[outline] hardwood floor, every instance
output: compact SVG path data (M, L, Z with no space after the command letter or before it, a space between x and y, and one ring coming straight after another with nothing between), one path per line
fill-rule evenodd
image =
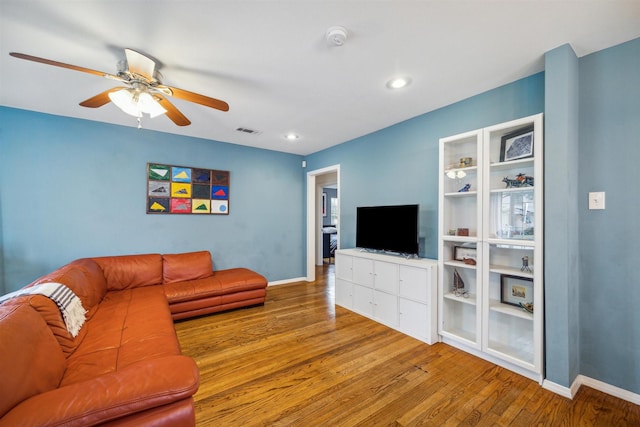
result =
M196 360L200 370L201 384L195 398L197 426L436 426L443 425L528 426L532 425L593 426L640 426L640 407L583 386L573 401L543 389L535 382L442 343L430 346L342 308L334 306L332 264L318 267L317 281L275 286L268 289L265 305L177 322L176 328L183 352Z

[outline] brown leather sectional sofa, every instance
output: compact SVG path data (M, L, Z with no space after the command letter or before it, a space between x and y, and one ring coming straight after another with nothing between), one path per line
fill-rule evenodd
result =
M24 295L0 304L0 426L142 426L195 426L193 397L199 386L198 368L192 358L182 356L172 320L265 303L267 280L259 274L244 268L213 271L210 252L200 252L165 255L152 254L79 259L35 281L26 288L47 282L62 283L77 295L86 311L86 321L75 338L69 333L59 308L51 299L41 295Z

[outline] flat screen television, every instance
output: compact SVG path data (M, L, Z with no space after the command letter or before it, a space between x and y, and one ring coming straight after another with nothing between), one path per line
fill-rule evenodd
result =
M374 206L357 208L356 229L356 246L364 249L411 255L417 255L419 250L418 235L418 219L419 205Z

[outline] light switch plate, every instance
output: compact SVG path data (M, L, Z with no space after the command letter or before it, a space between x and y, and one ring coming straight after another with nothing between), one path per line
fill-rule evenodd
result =
M605 192L590 192L589 195L589 209L592 210L605 209Z

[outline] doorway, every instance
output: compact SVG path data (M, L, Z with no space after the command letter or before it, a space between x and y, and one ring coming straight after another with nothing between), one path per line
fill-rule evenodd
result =
M323 261L323 235L322 230L323 218L323 201L322 190L325 186L337 189L337 205L339 210L341 194L340 185L340 165L332 166L308 172L307 175L307 276L306 281L314 281L316 274L316 265L322 265ZM340 235L340 224L338 220L337 226L338 236ZM337 242L339 247L339 236ZM327 199L327 203L331 202Z

